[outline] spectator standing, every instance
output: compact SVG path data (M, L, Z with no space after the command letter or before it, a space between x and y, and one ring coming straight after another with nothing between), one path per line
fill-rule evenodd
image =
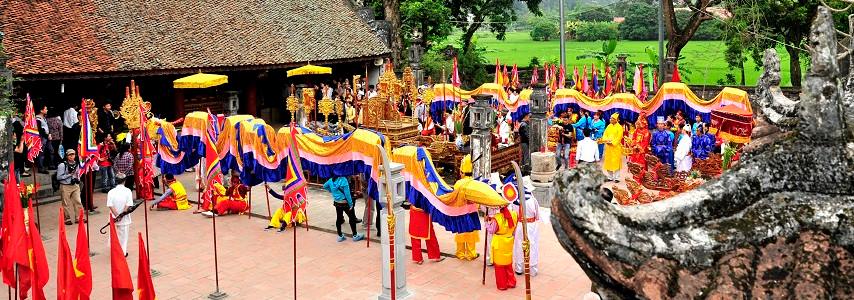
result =
M133 189L134 177L133 166L134 160L132 155L129 150L129 146L125 143L121 143L117 146L118 154L114 162L113 170L115 174L121 173L126 175L125 179L126 183L125 185L130 189Z
M50 170L55 170L57 165L62 162L60 147L62 142L64 132L63 131L63 124L62 120L60 116L52 114L51 116L47 118L47 123L50 134L49 139L50 144L53 151L50 161L51 162L48 168Z
M116 152L116 146L111 134L106 134L103 141L98 146L98 151L99 155L98 160L99 171L102 182L102 190L105 194L116 186L113 169L112 154Z
M521 162L522 171L527 173L530 172L531 168L530 164L531 160L531 152L529 146L529 131L530 113L524 113L521 123L518 130L519 141L521 146L521 154L522 156L520 160Z
M65 154L66 160L57 167L57 178L60 184L60 192L63 210L65 215L65 225L72 225L72 221L76 221L75 215L82 207L80 196L79 162L77 160L76 151L73 149L67 149Z
M78 144L80 129L79 124L79 114L73 107L69 107L68 109L64 111L62 120L63 126L62 145L65 150L70 149L76 149Z
M99 110L97 114L98 119L97 132L96 136L97 142L101 142L107 134L112 134L114 129L114 122L115 118L113 117L111 104L108 99L103 105L103 109Z
M44 174L48 174L48 167L50 167L53 150L49 141L51 136L47 122L46 117L48 110L47 106L40 104L38 114L35 116L37 123L43 151L38 154L37 159L38 173Z

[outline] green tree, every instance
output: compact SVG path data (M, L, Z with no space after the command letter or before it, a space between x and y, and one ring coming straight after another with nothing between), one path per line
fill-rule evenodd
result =
M735 54L740 46L748 54L757 66L762 65L762 53L765 49L778 46L783 46L789 55L789 69L792 86L800 87L802 78L801 55L806 46L806 40L812 20L815 16L818 6L823 4L818 0L790 0L768 1L726 0L729 8L733 15L727 23L727 35L739 35L742 43L733 43L727 47L735 49L729 50ZM837 30L848 32L847 14L835 14L834 19ZM831 6L839 8L848 5L842 0L830 0L825 2Z
M649 21L657 15L657 8L643 1L631 1L617 6L617 15L625 18L624 22L619 27L620 35L622 39L629 40L652 40L657 39L657 29L654 22Z
M465 53L471 50L472 39L475 33L485 25L487 25L491 32L495 33L497 39L502 40L509 25L518 19L516 12L513 8L514 0L445 0L445 5L451 9L451 20L457 28L463 31L461 38L462 46L462 51ZM539 5L542 0L517 0L525 3L530 12L536 15L540 15Z
M681 51L688 42L692 39L702 23L715 18L712 14L706 11L707 8L719 4L722 0L684 0L684 6L691 10L685 22L679 22L675 10L674 0L662 0L664 25L667 36L666 57L673 57L678 61Z
M605 6L582 6L576 8L574 12L571 13L577 20L591 22L608 22L613 21L614 13L609 7Z
M560 33L559 30L558 25L555 21L548 18L540 17L534 17L529 19L529 25L531 26L530 37L535 41L547 41L554 38L558 38Z
M412 33L414 29L418 29L424 36L424 40L428 49L437 43L444 41L452 31L453 27L449 20L451 11L444 4L442 0L403 0L401 4L402 26L401 34L404 35L404 44L408 45Z

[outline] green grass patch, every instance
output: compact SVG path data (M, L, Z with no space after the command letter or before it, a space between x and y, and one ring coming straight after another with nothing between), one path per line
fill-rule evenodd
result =
M507 32L505 40L497 40L493 34L486 32L476 33L476 42L478 46L486 48L486 58L493 64L497 57L503 64L517 64L521 66L528 66L533 57L548 61L559 61L560 49L558 40L546 41L532 41L528 32ZM690 70L692 74L682 74L683 80L690 84L701 85L717 85L719 80L725 80L727 72L736 77L736 85L740 80L740 70L730 70L725 60L725 44L721 41L692 41L687 44L680 54L685 58L679 62L682 67ZM588 42L567 41L566 46L567 65L574 66L590 65L595 59L575 59L579 55L593 51L601 51L602 41ZM629 55L628 60L635 62L648 62L649 58L643 49L650 47L657 50L658 41L619 41L615 53L624 53ZM785 49L779 48L778 53L781 59L781 84L785 86L791 86L789 75L789 57ZM762 71L760 67L753 63L751 58L746 62L745 79L747 85L755 85ZM449 36L448 41L456 43L459 39L459 35ZM802 67L804 74L807 67Z

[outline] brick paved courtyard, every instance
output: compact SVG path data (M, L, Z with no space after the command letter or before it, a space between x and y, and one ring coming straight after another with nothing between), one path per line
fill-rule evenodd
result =
M297 230L297 269L298 299L375 299L380 291L380 247L373 231L369 249L364 241L335 243L334 224L334 209L328 194L312 187L309 191L309 230ZM242 215L217 218L220 288L232 299L291 299L293 295L293 230L282 233L261 230L266 226L267 219ZM214 290L214 267L211 219L188 211L149 211L149 227L152 268L162 273L153 280L158 299L202 299ZM517 289L500 292L495 288L492 270L488 268L486 285L481 284L482 261L464 262L451 257L454 250L453 236L437 225L437 234L443 255L450 257L439 263L426 262L422 265L413 264L408 255L402 258L406 265L408 287L415 299L521 299L524 295L524 280L519 276ZM540 275L531 279L534 299L580 299L590 288L590 281L568 253L561 248L549 223L549 209L543 209L540 236ZM93 299L108 299L110 294L110 273L107 237L96 232L107 222L105 194L95 193L95 201L101 213L91 216L91 250L97 253L92 259L94 278ZM41 206L42 232L52 274L45 291L49 299L55 298L56 245L58 202ZM128 261L135 284L138 246L136 234L144 231L144 212L140 209L133 213ZM253 188L252 213L266 217L267 208L262 184ZM196 194L190 186L193 181L191 173L178 177L187 187L191 199L195 200ZM69 242L73 248L77 229L76 225L67 227ZM281 203L271 197L271 207L274 211ZM361 217L364 201L358 201L357 214ZM277 184L270 184L271 188L280 189ZM409 238L403 237L408 245ZM5 291L0 298L6 298Z

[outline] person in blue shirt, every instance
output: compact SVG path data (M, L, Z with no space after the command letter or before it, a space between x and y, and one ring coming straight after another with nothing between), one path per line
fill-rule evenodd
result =
M582 110L580 115L578 119L572 126L574 127L576 135L576 141L580 141L584 139L583 130L589 129L591 121L590 122L589 112Z
M666 128L666 124L663 117L657 117L657 130L652 135L650 142L650 147L653 153L662 163L670 166L671 170L673 169L673 140L672 133Z
M344 214L347 214L349 220L349 224L352 232L352 240L355 242L364 239L363 235L359 234L356 230L357 219L355 215L354 207L354 203L352 198L348 181L345 177L332 177L324 183L323 188L331 193L333 198L333 204L336 210L336 227L338 235L337 241L341 242L346 239L342 232L341 227L344 222Z
M602 138L607 124L602 119L603 111L597 111L594 115L590 125L590 129L592 130L592 138L597 141ZM599 153L600 157L603 157L604 149L604 144L599 144Z
M700 159L704 159L708 158L709 153L713 150L715 141L712 135L707 134L707 130L706 126L702 125L697 127L697 129L695 132L695 137L692 141L692 146L691 151L694 158Z

